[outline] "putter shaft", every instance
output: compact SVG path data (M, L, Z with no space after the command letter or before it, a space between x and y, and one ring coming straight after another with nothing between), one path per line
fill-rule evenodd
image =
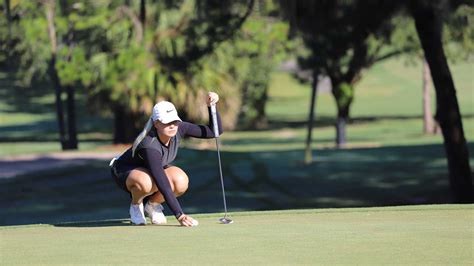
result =
M224 218L227 217L227 211L226 200L224 183L223 178L221 162L220 152L219 145L219 141L217 136L216 138L216 144L218 157L219 167L220 178L222 191L223 198L224 208L225 213Z
M220 153L219 144L219 132L218 127L217 114L216 105L214 104L212 105L211 106L211 113L213 121L213 129L215 137L216 143L217 154L218 158L219 170L221 185L223 199L224 209L225 214L223 218L220 219L220 221L227 224L233 222L231 219L227 218L227 207L226 200L224 183L222 170L222 166Z

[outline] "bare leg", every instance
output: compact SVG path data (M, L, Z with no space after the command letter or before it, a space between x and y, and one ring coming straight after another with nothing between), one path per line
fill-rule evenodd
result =
M172 166L164 170L170 182L170 184L175 195L178 197L184 194L188 188L188 186L189 180L187 175L183 170L178 167L174 166ZM157 203L163 203L165 200L161 192L157 189L157 190L149 199L150 202Z
M165 201L163 195L159 191L156 185L151 176L147 170L143 168L138 168L131 171L126 181L127 189L131 192L132 196L132 204L140 204L146 196L152 195L149 199L150 202L158 203L162 203ZM176 196L182 195L187 190L189 181L187 176L185 172L178 167L172 166L164 170L170 182L171 187Z
M132 204L140 204L146 196L153 194L157 189L148 171L144 168L137 168L132 170L127 178L126 183L127 189L131 192L132 198Z

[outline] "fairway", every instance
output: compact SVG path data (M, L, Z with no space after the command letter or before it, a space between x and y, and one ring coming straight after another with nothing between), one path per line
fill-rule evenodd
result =
M473 265L474 205L421 205L397 207L327 209L231 213L235 223L231 225L222 225L217 222L221 214L194 215L200 222L200 226L193 228L179 227L173 218L168 216L170 224L162 226L130 226L127 220L116 220L48 225L0 226L1 265L34 264L133 264L190 264L194 265L225 264L253 265L288 264L370 264L374 265L403 264L418 265L422 264Z

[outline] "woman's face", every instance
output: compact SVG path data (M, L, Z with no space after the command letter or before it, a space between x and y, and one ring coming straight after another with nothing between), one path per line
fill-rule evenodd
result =
M177 133L179 121L175 121L165 124L162 123L158 121L157 120L154 124L157 130L158 134L166 136L172 138L170 137L174 137Z

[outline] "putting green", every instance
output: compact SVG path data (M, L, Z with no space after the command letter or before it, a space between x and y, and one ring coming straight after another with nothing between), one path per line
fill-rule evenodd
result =
M178 227L173 217L169 217L170 224L162 226L130 226L127 220L114 220L53 225L0 226L0 260L2 265L33 264L162 264L252 264L371 264L375 265L398 264L429 264L474 265L474 205L424 205L395 207L303 210L232 213L235 224L225 225L217 223L222 214L193 215L200 220L200 226L193 228Z

